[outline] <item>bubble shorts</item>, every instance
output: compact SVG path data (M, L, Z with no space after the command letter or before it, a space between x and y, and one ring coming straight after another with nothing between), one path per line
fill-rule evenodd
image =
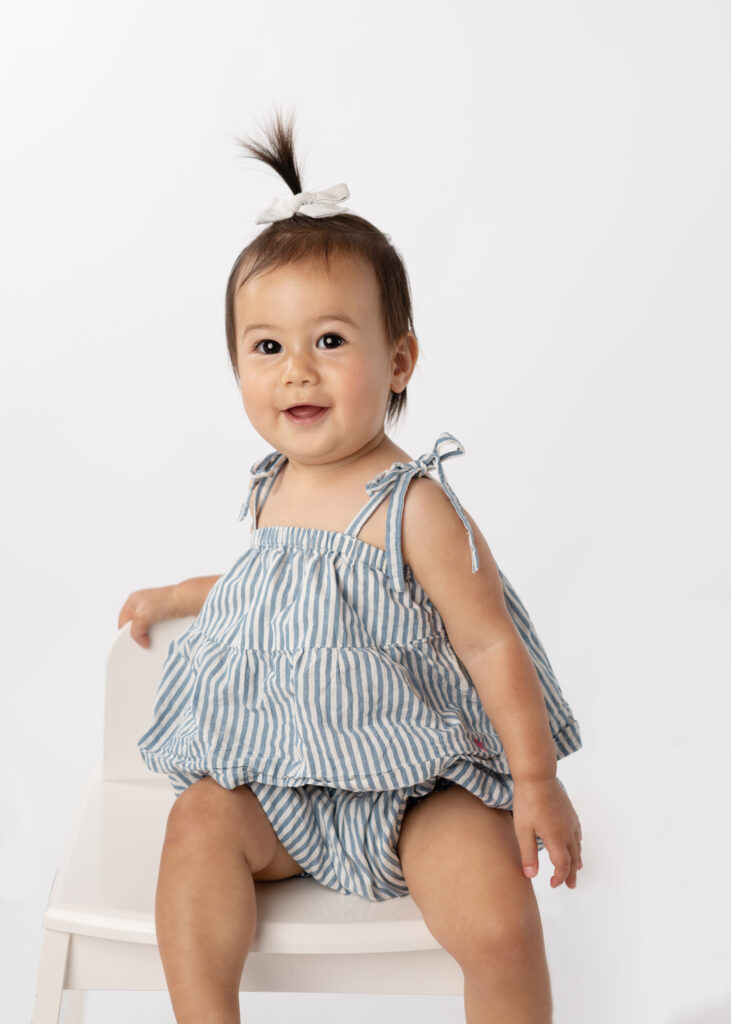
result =
M397 846L405 811L434 791L459 783L492 806L509 809L512 804L511 777L494 774L482 766L467 762L449 767L450 777L438 777L399 789L376 791L352 791L313 785L289 788L254 782L247 783L259 800L281 842L303 870L297 877L312 877L325 886L343 894L356 894L373 902L408 895L409 890L402 872Z

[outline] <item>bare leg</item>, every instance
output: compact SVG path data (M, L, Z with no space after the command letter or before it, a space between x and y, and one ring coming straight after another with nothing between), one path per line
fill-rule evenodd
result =
M404 877L431 933L462 967L465 981L465 1011L467 1024L552 1024L552 998L540 916L531 881L523 875L519 848L509 812L489 807L462 787L457 785L431 794L405 813L398 848Z
M466 1024L552 1024L552 1004L549 973L544 948L542 930L526 936L511 949L506 947L492 963L484 961L480 964L463 967L465 982L464 991Z
M169 817L159 871L155 907L157 940L173 1009L177 1024L239 1024L239 985L244 966L256 929L257 918L254 881L290 877L302 870L281 845L253 792L246 785L230 791L221 787L209 776L193 784L176 799Z

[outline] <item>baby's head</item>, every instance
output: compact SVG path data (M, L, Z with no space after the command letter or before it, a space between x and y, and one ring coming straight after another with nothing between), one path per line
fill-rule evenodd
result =
M409 284L404 264L387 237L368 221L350 212L315 218L298 212L269 224L238 256L227 283L225 320L229 357L250 419L258 432L276 446L282 430L295 433L323 430L328 416L336 433L353 431L364 443L405 411L406 387L418 357ZM241 140L244 148L278 172L295 195L303 191L295 158L291 123L285 127L277 114L274 127L268 134L269 147ZM286 410L296 404L324 406L317 421L299 422Z

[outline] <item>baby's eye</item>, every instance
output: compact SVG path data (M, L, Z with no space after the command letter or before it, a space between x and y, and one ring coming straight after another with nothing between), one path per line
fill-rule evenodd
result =
M258 346L265 345L279 345L279 343L270 339L263 339L254 346L254 351L260 350ZM271 352L265 352L262 354L274 354Z
M324 338L338 339L339 342L344 342L344 339L340 335L333 333L328 333L321 336L318 342ZM329 348L334 348L341 347L339 343L331 346L329 345L325 347Z

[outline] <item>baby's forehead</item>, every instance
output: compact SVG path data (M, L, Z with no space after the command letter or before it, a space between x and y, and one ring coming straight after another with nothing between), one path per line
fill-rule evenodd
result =
M372 269L347 260L332 260L328 263L301 260L269 267L260 271L255 267L249 277L244 273L236 290L234 304L237 322L253 317L254 321L272 323L271 317L278 315L296 317L332 316L337 310L347 313L347 319L365 323L371 320L380 306L378 281Z
M257 269L254 261L249 261L242 266L237 276L236 295L251 282L272 275L282 278L307 276L321 281L326 284L331 282L336 285L341 284L343 277L353 284L366 286L377 282L376 273L370 261L356 254L337 253L327 256L323 253L317 253L312 255L295 259L284 259L264 265L261 269Z

